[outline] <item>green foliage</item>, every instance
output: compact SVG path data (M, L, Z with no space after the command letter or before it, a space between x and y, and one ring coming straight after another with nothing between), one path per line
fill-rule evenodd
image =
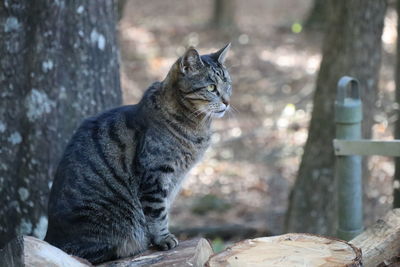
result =
M291 29L293 33L300 33L302 31L303 27L300 23L296 22L292 24Z
M211 244L213 249L215 253L218 253L222 251L226 248L226 246L222 239L218 237L213 240L212 239L212 244Z

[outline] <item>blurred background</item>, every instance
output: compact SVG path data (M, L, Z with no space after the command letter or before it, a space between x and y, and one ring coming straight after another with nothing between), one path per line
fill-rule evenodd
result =
M200 5L195 1L170 1L156 2L128 0L119 26L120 32L122 85L125 103L137 103L145 89L153 80L162 80L172 64L190 45L197 47L202 54L215 51L229 41L233 44L227 63L233 80L234 92L231 104L237 109L223 119L214 121L213 143L202 162L191 172L172 210L171 225L183 232L216 235L218 225L225 237L242 238L242 234L268 233L277 234L284 232L284 220L291 189L295 181L307 136L312 107L316 80L321 60L322 41L327 26L319 25L327 22L327 15L310 19L312 9L319 1L299 0L205 1ZM381 139L391 138L390 120L394 110L394 73L396 45L396 11L389 8L385 18L385 28L382 36L383 46L383 56L379 95L375 106L373 136ZM392 205L392 179L394 172L393 162L390 158L373 157L369 162L370 173L366 195L368 203L366 215L367 224L383 215ZM215 23L216 1L228 5L234 5L230 20L235 24L236 29L226 28ZM236 228L235 223L244 226ZM319 13L325 12L321 6ZM330 145L327 138L326 145Z
M23 97L14 101L11 95L1 98L7 110L1 113L0 122L1 142L12 147L1 155L0 197L5 204L0 213L3 217L0 230L2 243L11 238L8 232L42 236L47 222L45 216L46 198L57 159L76 125L85 117L119 103L136 104L149 85L164 78L173 62L190 46L195 46L201 54L213 52L231 41L232 45L226 64L233 80L232 112L223 118L214 121L212 143L204 158L190 173L171 211L171 229L181 239L201 235L212 239L217 249L227 243L250 237L282 234L286 232L308 232L333 235L335 226L335 206L332 140L334 133L333 105L337 80L343 75L352 75L359 79L362 88L365 114L364 138L393 139L398 110L396 102L396 63L397 17L395 1L371 0L367 1L281 0L202 0L165 0L161 1L127 0L118 2L118 10L101 0L96 8L87 3L66 4L51 17L61 25L70 23L56 19L60 14L68 17L69 11L60 10L70 8L75 15L86 14L85 21L97 30L75 28L69 32L50 35L49 39L36 37L36 42L47 44L55 35L61 46L52 45L40 55L40 72L47 75L52 69L60 69L49 84L42 85L43 79L35 86L30 75L30 88L22 86ZM65 131L65 136L46 134L37 137L59 138L54 152L46 152L55 147L47 142L44 160L46 164L28 168L23 172L9 171L15 164L16 155L25 155L23 149L15 146L27 145L37 124L24 135L24 131L36 120L35 113L26 115L26 108L19 111L28 123L21 123L15 131L5 122L14 120L9 111L28 99L33 99L33 110L40 109L41 121L50 121L54 109L59 111L75 102L77 93L66 80L78 78L89 82L91 76L104 79L89 85L105 88L108 80L114 80L117 87L119 75L122 93L99 93L101 97L95 99L102 106L91 103L92 93L81 93L88 105L80 104L77 109L83 110L83 114L68 116L73 123L67 127L61 116L51 133ZM364 165L365 225L369 225L391 208L394 201L395 169L393 159L384 157L371 157ZM3 29L3 55L21 41L12 35L20 20L10 21L10 14L19 8L4 4L2 23L12 30ZM61 64L63 60L79 65L84 56L89 75L79 78L82 72L61 79L66 74L74 71ZM111 77L108 68L117 64L111 59L99 62L105 51L120 59L118 72ZM88 40L65 45L63 39L73 34ZM20 73L16 71L8 76L3 74L3 88L10 88L10 76ZM32 180L39 181L47 186L33 190ZM73 56L62 50L83 52L72 61ZM46 26L37 28L36 35L44 36ZM71 92L66 103L60 95ZM116 38L112 38L112 25L117 29ZM22 176L28 180L20 182L14 182ZM107 103L108 94L116 101ZM107 10L116 11L112 17ZM11 63L12 53L6 57ZM18 170L25 162L19 161ZM35 173L41 171L41 175L38 179ZM68 85L59 86L61 80ZM49 99L44 99L41 89ZM31 93L34 87L39 93Z

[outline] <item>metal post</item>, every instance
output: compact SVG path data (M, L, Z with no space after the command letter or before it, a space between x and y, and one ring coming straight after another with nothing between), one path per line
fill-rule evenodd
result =
M338 222L337 235L340 239L350 240L362 232L363 228L362 190L361 156L336 156L336 162L335 175L337 183ZM338 81L338 89L335 104L335 112L336 134L336 139L355 140L361 139L362 103L360 99L360 94L357 79L345 76Z

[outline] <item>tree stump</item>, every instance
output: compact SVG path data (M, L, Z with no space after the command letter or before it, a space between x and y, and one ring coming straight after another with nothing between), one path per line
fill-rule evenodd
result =
M259 266L267 267L308 266L318 266L331 267L347 266L352 267L361 266L361 250L349 243L337 239L307 234L287 234L279 236L259 238L241 241L224 251L211 257L205 265L209 267L223 267L228 266L232 267Z

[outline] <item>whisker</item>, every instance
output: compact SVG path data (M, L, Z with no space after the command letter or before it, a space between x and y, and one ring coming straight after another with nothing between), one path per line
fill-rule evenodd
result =
M192 113L194 114L191 114L195 116L193 117L197 117L199 116L204 112L202 111L204 110L200 109L198 110Z
M232 106L228 106L230 107L227 109L228 120L235 124L239 124L238 120L237 115L239 111L233 107Z
M229 70L232 70L230 69L235 68L240 66L240 64L234 64L236 65L232 65L228 67L225 67Z
M230 105L230 109L228 110L232 109L232 112L239 114L241 112L239 110L232 105Z
M203 127L205 124L210 122L212 114L212 111L208 110L207 110L205 115L203 119L200 121L199 126Z
M228 117L228 119L232 119L234 114L233 113L232 109L230 108L228 108L226 112L226 113Z
M207 118L209 113L208 112L210 111L206 111L206 113L204 117L202 119L199 124L200 126L204 126L205 121Z
M205 110L205 108L203 107L200 108L194 111L190 114L189 113L189 117L195 116L193 117L196 118L202 114Z

